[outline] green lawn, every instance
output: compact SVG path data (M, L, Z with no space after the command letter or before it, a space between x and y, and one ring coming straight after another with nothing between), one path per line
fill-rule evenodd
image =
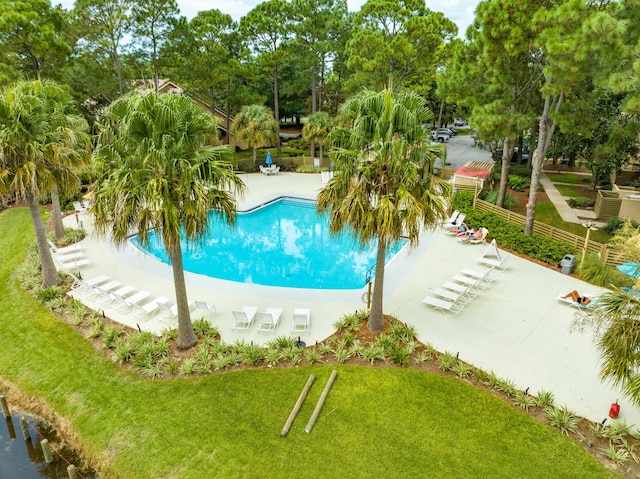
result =
M435 376L409 369L338 366L338 377L315 427L309 435L303 429L334 366L325 365L280 369L248 370L186 379L166 380L145 379L120 369L20 288L11 273L25 256L25 246L33 236L27 209L12 209L0 213L0 366L2 378L13 383L25 393L41 398L73 426L90 456L103 465L101 478L183 478L395 478L418 477L441 478L617 478L573 441L494 396L454 379ZM278 434L310 373L318 377L287 439L280 439Z
M560 193L563 197L576 198L585 198L585 196L579 192L575 190L585 185L579 185L574 186L572 185L556 184L555 186Z
M535 220L579 236L586 236L586 228L580 224L563 221L552 202L543 202L541 203L537 203ZM598 242L603 244L608 242L611 237L609 234L602 230L593 230L590 235L590 240Z
M547 173L548 178L555 183L568 183L579 184L583 185L588 184L590 180L590 176L585 175L581 175L574 173L562 173L558 174L552 173Z

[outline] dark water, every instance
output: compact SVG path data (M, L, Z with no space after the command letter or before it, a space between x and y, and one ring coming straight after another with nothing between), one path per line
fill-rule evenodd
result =
M68 479L67 461L75 466L79 479L98 479L97 475L92 471L80 468L76 455L70 450L66 448L58 450L58 455L53 449L58 449L59 440L57 435L48 424L43 421L27 416L27 420L30 426L30 440L25 441L20 425L19 419L22 414L13 414L10 419L6 419L0 413L0 479L38 479L42 478L57 479ZM44 436L52 446L53 463L46 464L40 443Z

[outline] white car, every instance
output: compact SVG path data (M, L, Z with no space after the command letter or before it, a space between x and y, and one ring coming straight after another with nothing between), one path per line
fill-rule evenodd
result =
M437 141L441 143L450 139L450 135L447 134L442 132L438 133ZM432 131L431 134L431 139L436 142L436 131Z

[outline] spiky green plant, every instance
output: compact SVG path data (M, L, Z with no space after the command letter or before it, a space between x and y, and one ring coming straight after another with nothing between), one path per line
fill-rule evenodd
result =
M353 344L357 337L355 333L353 332L344 332L341 339L345 346L349 346Z
M195 358L191 357L190 358L186 358L181 364L179 369L180 373L187 375L193 374L197 372L198 368L197 360Z
M362 351L364 347L360 342L356 340L349 348L349 350L352 356L359 356Z
M615 443L620 443L622 439L627 436L631 436L632 426L628 425L625 420L619 420L611 423L607 430L607 437Z
M418 342L414 340L409 340L403 345L403 349L405 349L409 355L411 355L416 351L419 346Z
M128 338L119 338L116 342L113 349L111 357L115 361L121 363L121 364L130 360L133 356L135 354L136 348L129 340Z
M333 353L333 345L328 341L324 342L319 343L317 347L319 352L324 356Z
M315 348L309 348L304 351L304 357L306 362L311 365L312 364L324 362L323 357L319 351Z
M279 362L281 360L282 356L279 350L274 348L270 348L266 350L265 357L265 362L270 366L276 366Z
M241 359L243 363L248 365L255 366L259 365L265 357L265 350L263 347L256 345L249 345L244 348L241 354Z
M290 348L295 346L297 339L293 337L289 336L279 336L267 342L267 348L281 350Z
M372 364L378 360L382 361L386 359L386 353L384 348L380 345L374 343L367 346L361 351L361 356L364 360L368 361Z
M514 399L515 404L523 409L528 412L529 408L536 405L536 399L525 392L521 391L518 391L515 396L515 401Z
M212 364L216 371L222 370L231 365L235 364L235 360L231 356L221 352L216 355L213 359Z
M417 330L415 326L396 321L387 329L388 334L396 337L400 341L406 343L413 340L417 337Z
M458 360L453 366L450 370L457 375L462 378L466 378L470 376L473 370L473 366L470 365L462 361Z
M451 370L458 362L458 357L452 353L445 351L439 358L439 368L444 371Z
M287 348L282 350L282 356L284 361L290 361L293 365L297 365L301 360L304 350L301 348L295 347Z
M621 465L628 461L630 455L628 451L621 447L616 447L611 441L608 446L600 449L603 454L613 462L618 465Z
M167 340L173 340L177 339L178 335L178 329L176 328L166 328L168 329L163 329L161 333L161 337Z
M398 339L385 333L380 333L376 339L375 344L380 346L384 349L387 354L390 354L393 349L399 344Z
M166 360L162 360L163 367L166 374L171 375L175 375L179 372L181 364L180 360L175 358L174 359Z
M150 357L144 362L135 364L136 369L142 374L153 378L158 377L162 375L162 365L158 362L153 361Z
M203 337L210 336L216 336L218 332L216 328L211 325L208 321L203 318L201 318L193 321L192 323L194 331L198 334Z
M103 328L104 326L101 318L91 318L89 325L89 329L85 336L90 339L94 339L98 337L102 334Z
M388 356L391 361L399 366L403 367L407 367L410 363L411 352L410 352L405 348L400 345L397 345L388 352Z
M413 360L415 364L420 364L430 359L431 359L431 355L425 350L423 350L419 352L414 356Z
M124 326L113 326L109 325L104 328L103 335L103 343L104 347L108 349L112 349L116 344L119 338L124 332Z
M339 320L333 323L334 328L340 331L341 330L347 331L356 332L360 330L360 321L358 313L346 315Z
M633 278L610 266L605 263L595 254L590 253L585 256L585 260L578 263L577 272L581 279L596 285L607 287L613 285L620 287L633 285Z
M47 288L39 289L36 292L36 297L42 302L49 302L56 299L60 298L64 293L63 289L58 286L52 286Z
M344 348L337 348L334 353L336 361L340 363L344 363L345 362L352 357L352 355L348 349Z
M578 425L578 419L574 413L565 406L561 407L549 407L545 409L545 413L551 424L561 430L561 432L567 435L571 432L575 432Z
M540 389L537 394L536 405L542 408L553 407L555 399L553 393L545 390L544 389Z

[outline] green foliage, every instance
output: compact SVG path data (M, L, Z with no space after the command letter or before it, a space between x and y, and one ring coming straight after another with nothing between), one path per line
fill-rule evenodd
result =
M302 150L306 150L310 147L310 143L302 138L298 138L300 139L293 139L288 141L287 143L290 147Z
M512 210L516 206L516 202L513 196L507 191L505 195L503 206L505 209ZM486 202L496 205L499 194L499 189L493 189L489 191L484 199Z
M270 348L266 350L264 359L267 365L272 366L276 366L282 358L282 356L279 350Z
M629 221L622 218L616 217L611 217L603 228L604 231L611 235L614 235L618 233L618 229L619 231L625 223L625 221ZM631 220L631 226L636 229L640 226L638 222Z
M124 326L115 326L109 325L104 328L103 335L103 344L105 348L109 349L113 348L117 344L120 337L124 331Z
M589 198L583 197L573 197L568 199L568 203L570 207L584 208L591 207L595 205L595 201Z
M588 183L590 181L590 177L585 175L579 175L575 173L548 173L547 176L552 182L557 183L564 183L581 184L585 182L585 178Z
M452 199L451 206L451 210L463 211L467 213L473 210L473 194L471 191L461 190L454 194Z
M267 348L282 351L282 350L294 347L297 340L296 338L289 336L279 336L267 342Z
M207 336L218 336L218 330L213 326L208 321L203 318L192 321L194 331L204 337Z
M324 362L323 357L317 349L313 348L309 348L304 351L304 356L305 360L309 365L317 363Z
M468 364L463 361L458 360L453 366L450 370L461 378L465 378L469 377L474 369L474 367Z
M542 408L553 407L555 399L553 393L542 389L538 391L536 401L536 405Z
M49 302L59 298L65 293L60 287L56 286L46 288L37 290L36 295L39 300L43 302Z
M536 399L533 397L522 391L518 391L515 395L515 401L514 399L515 404L522 408L526 411L528 411L530 407L536 406Z
M241 354L241 358L244 363L248 365L255 366L261 363L265 356L265 349L258 345L249 345L244 348Z
M296 168L296 172L301 173L319 173L323 171L327 171L329 169L326 167L318 167L311 165L301 165Z
M360 316L357 312L344 316L339 320L333 323L333 325L338 331L343 330L347 331L356 332L360 330Z
M497 383L495 387L499 390L503 391L503 392L509 396L514 397L520 392L517 387L514 381L506 378L501 378Z
M578 425L578 419L573 412L564 407L559 408L553 407L548 407L544 410L546 415L552 425L560 429L563 433L568 435L571 432L575 432Z
M385 349L383 346L376 344L370 344L363 349L360 354L364 361L369 361L372 365L376 361L381 361L385 360L386 356Z
M390 349L388 353L388 356L391 361L397 365L403 367L407 367L410 363L411 356L411 352L404 348L399 345L396 345Z
M566 254L576 253L572 246L565 242L553 240L547 237L534 234L526 236L520 228L506 220L500 218L494 213L487 211L476 211L470 206L463 209L473 195L466 192L458 192L454 197L452 208L461 210L467 214L465 223L471 227L477 228L484 227L488 228L490 237L494 238L503 248L512 250L549 264L558 264Z
M343 348L339 348L334 351L335 358L338 363L343 363L345 362L352 357L352 353L347 349Z
M530 178L523 177L510 174L508 181L509 187L513 190L519 192L525 191L530 186L531 180Z
M596 285L607 287L611 285L619 287L629 287L633 285L634 281L632 277L623 273L616 268L607 265L600 260L596 254L588 253L585 257L584 261L578 263L577 272L583 280Z
M629 458L629 452L625 449L621 447L616 447L611 441L608 446L601 448L601 452L613 462L618 465L624 464Z
M452 353L448 352L444 352L439 358L439 368L445 371L450 370L458 363L458 357Z
M387 331L389 335L395 336L398 340L405 343L411 341L417 337L417 328L412 325L408 325L399 321L394 321Z

